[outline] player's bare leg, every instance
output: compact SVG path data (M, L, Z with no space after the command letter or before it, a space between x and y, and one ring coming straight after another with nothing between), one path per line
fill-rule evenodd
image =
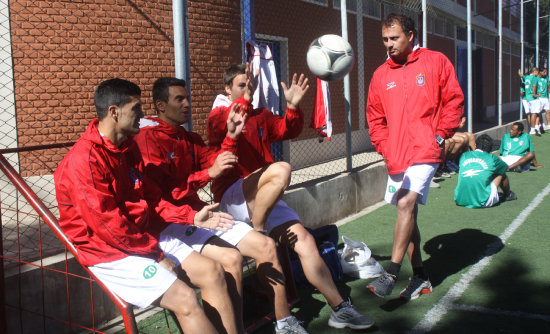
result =
M276 162L260 169L249 175L243 180L243 190L254 229L261 231L265 230L265 223L274 206L281 197L288 186L290 182L290 176L291 168L289 164L285 162Z
M190 287L180 280L176 280L160 299L159 304L162 307L173 311L183 331L191 334L198 333L203 334L218 333L205 314L198 301L195 291Z
M415 229L417 206L416 201L418 197L418 193L404 189L400 189L397 202L397 218L394 230L394 239L392 251L391 261L397 264L401 264L405 254L408 250L412 235Z
M328 268L318 252L314 237L309 233L299 221L291 221L277 227L271 232L271 236L276 240L284 244L294 250L298 255L306 277L309 282L322 293L331 307L337 306L344 301L338 291Z
M242 268L243 264L243 257L239 250L223 240L215 237L209 240L204 246L201 252L201 254L221 264L225 273L225 278L228 290L233 306L235 316L235 320L239 333L244 333L245 330L243 320L242 278L243 272Z
M285 284L285 278L277 256L276 248L274 240L256 231L251 231L240 241L237 247L243 255L255 259L256 263L257 273L258 278L261 284L268 289L268 296L274 307L275 316L278 321L291 315L288 305Z
M183 278L187 280L193 285L200 288L205 313L219 333L238 333L233 306L228 291L223 268L221 264L211 259L194 252L185 259L181 265L183 272L188 276Z

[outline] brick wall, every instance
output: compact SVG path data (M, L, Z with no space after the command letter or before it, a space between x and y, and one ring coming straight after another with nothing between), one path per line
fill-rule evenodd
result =
M73 141L78 139L91 119L95 117L93 105L93 93L96 86L105 79L119 77L133 81L141 87L145 114L153 114L151 102L151 87L157 77L174 75L172 15L172 0L149 1L143 0L36 1L10 1L10 14L18 140L19 147ZM189 16L191 71L191 84L194 112L194 129L204 135L205 121L211 104L217 92L221 91L221 72L231 62L240 60L240 25L239 2L227 0L211 1L188 1ZM41 173L51 173L63 155L54 150L41 154L41 159L51 162L48 169L30 153L20 153L21 171L37 171Z

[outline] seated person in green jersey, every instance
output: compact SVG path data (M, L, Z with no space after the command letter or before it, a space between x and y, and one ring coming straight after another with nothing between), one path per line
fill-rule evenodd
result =
M487 135L480 135L476 141L476 150L463 153L460 159L459 166L459 176L454 198L457 205L472 208L485 208L494 206L499 203L498 187L500 186L504 193L504 200L508 201L517 199L517 196L510 189L509 180L505 174L508 168L507 164L496 156L490 153L492 149L493 143L492 139Z
M500 157L508 166L508 170L518 172L529 171L531 161L535 167L545 167L537 163L531 138L529 134L523 132L524 127L521 122L515 122L512 126L509 134L505 134L502 139L499 151L501 156Z

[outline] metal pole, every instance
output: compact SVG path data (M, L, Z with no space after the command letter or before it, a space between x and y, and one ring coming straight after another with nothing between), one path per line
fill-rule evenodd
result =
M520 17L520 39L521 47L520 66L522 75L525 73L524 68L524 2L525 1L521 0ZM520 112L519 119L522 120L523 118L523 105L521 95L520 98Z
M190 68L190 58L188 50L188 29L187 24L188 20L187 9L187 0L172 0L173 11L174 43L175 77L186 81L188 90L190 95L189 99L191 104L191 90L189 70ZM192 131L192 106L190 110L188 122L184 126L187 130Z
M468 132L473 132L472 121L472 108L473 104L472 100L473 96L472 87L472 34L471 17L472 19L471 10L471 0L467 0L467 73L467 84L468 104L467 106L468 110L468 114L467 118L468 122Z
M358 0L357 5L356 26L357 38L357 50L356 54L357 74L357 87L359 94L358 105L358 109L359 128L362 129L366 123L365 120L366 115L365 112L365 93L364 62L364 46L363 42L364 38L363 27L363 2Z
M536 44L536 66L538 69L539 65L539 0L537 0L536 7Z
M498 126L502 125L502 87L503 89L502 80L502 51L503 47L502 14L502 0L499 0L498 3L498 34L499 41L498 58Z
M423 22L422 41L422 46L425 48L427 48L427 7L426 0L422 0L422 10Z
M352 169L352 149L351 126L351 118L350 95L350 83L349 74L344 77L344 95L345 99L346 121L346 164L347 170L349 173ZM348 40L347 21L347 9L346 0L341 0L341 16L342 36L346 41Z

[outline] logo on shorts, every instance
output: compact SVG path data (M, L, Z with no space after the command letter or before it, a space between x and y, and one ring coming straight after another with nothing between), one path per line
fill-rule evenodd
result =
M391 184L388 188L388 190L390 193L394 193L396 192L396 188L392 185Z
M149 279L153 277L157 272L157 267L154 265L150 265L146 267L143 272L143 276L145 279Z
M197 229L197 226L189 226L186 230L185 235L188 236L192 235Z

